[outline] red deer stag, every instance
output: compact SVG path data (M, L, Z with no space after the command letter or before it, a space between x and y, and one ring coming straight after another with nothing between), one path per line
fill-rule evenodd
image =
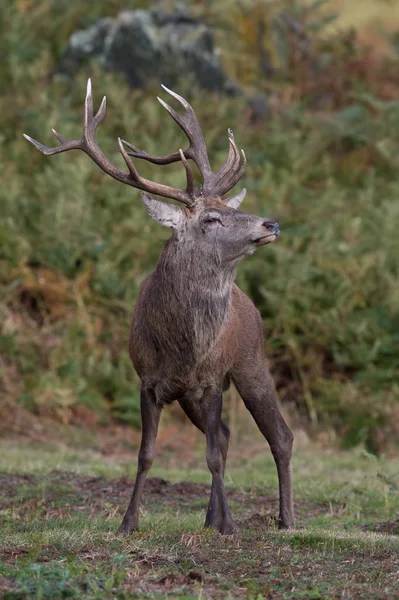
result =
M260 247L274 241L279 233L278 223L242 212L238 208L245 196L245 190L230 198L222 199L244 174L246 163L245 153L238 151L232 132L228 131L229 151L225 163L216 171L212 171L203 134L193 109L185 99L163 86L164 90L182 105L185 112L182 116L162 100L158 100L185 133L189 141L187 149L159 157L151 155L118 138L119 148L128 169L127 173L114 166L100 149L96 141L96 130L105 118L106 97L94 117L90 79L86 94L83 137L69 142L53 130L61 145L53 148L47 147L26 135L26 139L47 156L74 149L81 149L104 171L118 181L142 190L142 199L150 216L159 223L172 229L172 235L161 254L156 268L142 284L134 312L130 340L130 356L141 381L142 440L138 456L138 471L131 499L120 528L122 533L130 533L138 527L140 501L148 472L152 464L159 421L163 406L177 400L188 417L206 436L206 461L212 476L212 487L204 526L216 528L221 534L232 534L234 526L227 502L223 480L229 440L229 429L221 419L223 389L233 380L245 404L271 448L278 472L280 505L279 524L281 528L294 528L291 474L291 456L293 437L277 406L271 377L265 365L261 316L252 302L234 283L237 263ZM182 161L186 172L187 188L179 189L153 182L140 176L131 157L162 165ZM196 163L203 180L202 184L195 187L189 159ZM178 201L185 206L181 207L152 198L147 192Z

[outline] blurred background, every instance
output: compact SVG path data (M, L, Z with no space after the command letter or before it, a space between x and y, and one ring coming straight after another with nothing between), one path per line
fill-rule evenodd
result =
M163 82L191 101L203 128L214 168L226 160L228 126L248 157L248 168L238 187L248 188L245 210L277 220L283 232L277 243L246 259L238 269L238 284L251 297L263 316L266 350L282 407L291 425L313 438L346 447L362 444L373 454L390 452L399 439L399 178L399 2L394 0L278 0L199 0L185 3L112 0L96 3L73 0L0 0L0 435L19 434L39 439L66 426L95 432L139 428L139 383L128 358L129 323L140 284L153 268L169 232L150 220L141 203L138 192L109 178L80 152L45 158L22 138L23 131L49 146L58 143L51 133L52 126L69 140L80 137L87 76L92 78L95 109L107 94L107 117L98 134L99 143L111 161L125 168L116 144L118 135L152 154L165 154L185 144L184 135L155 99ZM180 164L160 168L137 161L141 174L170 185L184 186L185 174ZM249 419L234 390L229 390L225 403L226 418L237 435L249 427ZM166 413L164 435L184 427L182 414L174 407Z

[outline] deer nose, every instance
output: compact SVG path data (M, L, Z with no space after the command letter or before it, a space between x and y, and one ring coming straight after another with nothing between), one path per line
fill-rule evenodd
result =
M263 226L269 231L273 234L277 236L279 235L280 231L278 223L270 220L268 220L263 222Z

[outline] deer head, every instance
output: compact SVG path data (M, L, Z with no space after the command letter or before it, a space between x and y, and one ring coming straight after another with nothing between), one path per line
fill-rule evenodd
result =
M245 189L235 196L222 200L223 196L234 187L245 172L246 160L244 151L237 148L232 131L228 130L229 150L225 163L216 171L212 171L202 131L193 109L185 99L164 86L162 88L183 106L186 114L180 115L159 97L159 101L185 133L190 143L186 149L164 156L152 156L118 137L119 148L128 169L127 173L114 166L104 154L96 142L96 130L105 118L106 110L106 98L104 97L98 111L94 116L91 83L89 78L85 103L83 135L79 140L67 141L53 129L54 134L61 144L53 148L47 147L24 133L25 138L47 156L75 149L82 149L105 172L117 180L142 190L142 198L150 216L159 223L173 229L175 239L180 242L188 241L209 258L213 257L220 263L233 263L260 246L274 241L279 234L278 224L237 210L245 196ZM186 189L180 189L153 182L140 176L131 157L146 160L159 165L164 165L182 161L186 172L187 182ZM195 163L203 179L203 183L195 188L189 159ZM184 208L153 198L149 193L175 200L184 204Z

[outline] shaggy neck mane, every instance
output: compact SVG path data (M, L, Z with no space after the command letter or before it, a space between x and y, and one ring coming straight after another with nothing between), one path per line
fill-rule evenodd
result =
M149 292L148 310L153 314L154 334L158 323L162 323L162 332L169 331L163 343L166 353L176 355L176 359L188 366L207 354L219 337L228 315L231 303L231 293L235 275L235 267L223 268L218 266L216 250L214 257L202 259L193 243L187 242L178 242L172 237L167 243L156 267Z

